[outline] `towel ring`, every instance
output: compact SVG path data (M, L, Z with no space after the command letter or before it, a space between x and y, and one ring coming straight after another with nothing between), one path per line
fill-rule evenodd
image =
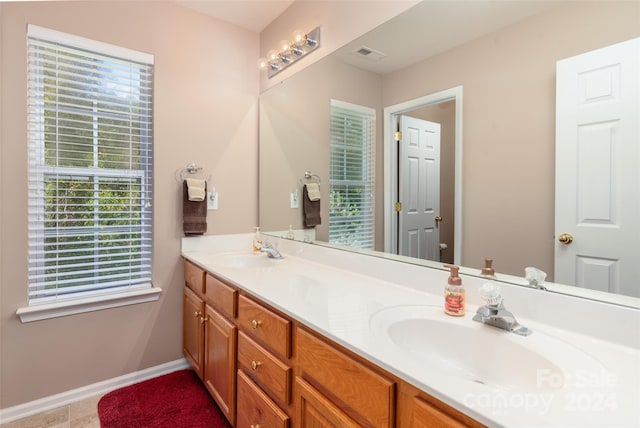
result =
M203 170L203 167L198 165L195 163L189 163L183 168L177 171L175 175L176 180L180 185L188 175L186 174L192 175L197 174ZM211 180L212 176L209 174L205 180L208 184Z
M316 174L309 171L305 171L304 175L304 179L307 180L313 180L319 184L321 183L321 179L320 179L319 175ZM299 181L301 185L304 185L305 183L301 178Z

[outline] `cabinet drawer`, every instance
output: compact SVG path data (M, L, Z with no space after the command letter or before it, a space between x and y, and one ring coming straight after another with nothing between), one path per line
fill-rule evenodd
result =
M265 345L279 356L285 358L289 358L291 353L291 322L259 304L249 299L244 296L240 296L238 304L238 326L253 338Z
M235 318L237 314L237 291L233 288L208 273L205 275L205 288L204 292L207 303L217 308L226 316L231 318Z
M204 270L192 263L187 260L184 260L184 274L185 284L190 288L197 293L201 295L204 293Z
M413 400L413 414L411 426L413 428L440 428L444 427L451 428L463 428L475 426L483 426L478 423L465 416L464 417L464 422L460 421L452 415L442 410L430 403L420 397L416 396Z
M238 345L238 362L240 367L245 371L248 376L264 389L268 392L272 394L274 399L286 405L290 403L291 389L291 368L284 364L265 349L252 340L245 334L240 331Z
M323 388L323 392L330 397L332 396L357 413L366 426L381 427L393 427L394 415L395 387L394 382L384 377L321 340L301 329L297 329L296 338L296 353L303 377L312 379Z
M289 428L289 418L271 399L240 370L237 371L237 428L261 427L278 428Z

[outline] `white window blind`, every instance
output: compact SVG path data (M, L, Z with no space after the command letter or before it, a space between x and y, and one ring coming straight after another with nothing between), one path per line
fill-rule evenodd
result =
M375 152L375 110L369 108L332 100L330 119L330 190L329 213L329 241L332 243L370 249L374 249L375 220L374 216Z
M29 25L28 32L28 110L29 144L28 194L29 230L29 305L99 294L151 287L152 267L152 94L153 56Z

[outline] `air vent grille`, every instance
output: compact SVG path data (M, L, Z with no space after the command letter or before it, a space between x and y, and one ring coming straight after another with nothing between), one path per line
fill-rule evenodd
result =
M386 54L371 48L363 46L351 52L356 55L372 61L377 61L387 56Z

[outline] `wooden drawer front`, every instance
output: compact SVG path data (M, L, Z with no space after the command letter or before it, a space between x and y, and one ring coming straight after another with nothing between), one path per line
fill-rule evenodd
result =
M258 427L279 428L289 428L289 418L271 399L240 370L237 371L237 423L236 428L254 428Z
M224 315L231 318L235 318L237 314L237 291L233 288L207 273L205 277L205 296L207 303L218 308Z
M252 337L268 347L280 357L289 358L291 354L291 322L285 318L281 317L268 309L244 296L240 296L238 304L238 326Z
M477 426L483 426L465 415L462 415L466 422L462 422L455 418L451 415L443 411L421 398L416 396L413 400L413 414L411 426L413 428L441 428L445 427L458 428L465 428Z
M267 391L272 394L274 399L286 405L290 403L291 389L291 368L284 364L265 349L252 340L245 334L240 331L238 346L238 362L240 367L245 371L248 376Z
M394 415L395 388L393 382L384 377L301 329L297 329L296 344L297 356L303 377L311 378L321 385L326 393L335 397L362 417L367 426L378 427L393 427Z
M204 271L194 264L184 259L184 276L186 285L194 291L199 294L204 294Z
M359 428L360 426L309 384L300 378L296 377L296 416L295 423L297 428L332 428L336 427L345 428Z

